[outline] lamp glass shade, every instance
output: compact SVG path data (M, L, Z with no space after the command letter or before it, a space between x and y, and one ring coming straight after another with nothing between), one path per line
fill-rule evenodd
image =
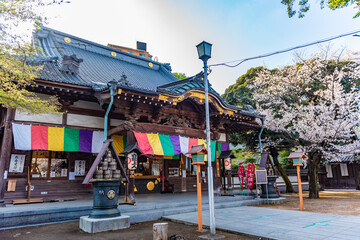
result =
M203 163L204 161L204 154L192 154L193 162L194 163Z
M301 165L302 163L302 158L293 158L293 165Z
M211 52L212 44L208 43L204 41L202 42L196 46L197 48L199 59L204 60L202 61L207 60L210 58L211 58Z

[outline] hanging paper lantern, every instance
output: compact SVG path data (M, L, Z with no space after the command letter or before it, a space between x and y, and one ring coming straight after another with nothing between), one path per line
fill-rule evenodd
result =
M231 158L225 158L224 160L225 170L231 170L232 165L231 164Z
M132 152L127 155L127 159L128 169L131 170L136 170L137 166L138 159L138 155L134 152Z

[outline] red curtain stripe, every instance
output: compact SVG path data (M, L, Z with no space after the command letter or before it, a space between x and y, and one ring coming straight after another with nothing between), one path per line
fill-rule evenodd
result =
M48 150L48 127L46 126L38 126L32 125L31 128L31 149L34 150Z

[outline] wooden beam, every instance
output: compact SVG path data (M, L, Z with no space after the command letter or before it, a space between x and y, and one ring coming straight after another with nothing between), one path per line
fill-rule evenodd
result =
M7 179L4 179L4 173L7 166L9 162L11 154L12 138L12 121L14 117L15 113L15 109L10 109L8 108L7 110L5 123L4 128L4 133L3 140L1 145L0 162L0 207L5 206L4 202L4 198Z

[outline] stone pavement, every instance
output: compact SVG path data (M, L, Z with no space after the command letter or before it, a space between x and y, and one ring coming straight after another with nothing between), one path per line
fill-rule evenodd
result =
M73 201L55 202L15 205L9 204L4 208L0 208L0 230L2 229L40 224L51 223L66 221L76 221L82 216L88 216L92 208L92 199L86 199ZM129 215L131 223L135 223L148 221L152 221L160 219L164 216L197 211L197 203L196 192L190 192L188 193L162 194L148 194L136 195L136 206L128 205L120 205L119 208L122 214ZM242 196L238 195L234 197L228 196L215 196L215 208L219 209L224 208L238 207L238 206L263 204L267 199L254 199L253 196ZM208 196L207 192L203 192L202 197L203 210L208 209ZM278 199L271 202L279 202L284 199ZM119 202L121 202L123 196L120 195Z
M360 217L343 215L327 214L299 211L274 209L268 208L242 206L229 208L215 209L215 218L216 228L218 229L247 234L253 236L273 239L296 240L304 239L309 240L316 239L339 240L360 239ZM167 216L166 215L165 219L187 223L197 224L197 213L193 212ZM209 211L203 211L203 218L204 226L209 226Z

